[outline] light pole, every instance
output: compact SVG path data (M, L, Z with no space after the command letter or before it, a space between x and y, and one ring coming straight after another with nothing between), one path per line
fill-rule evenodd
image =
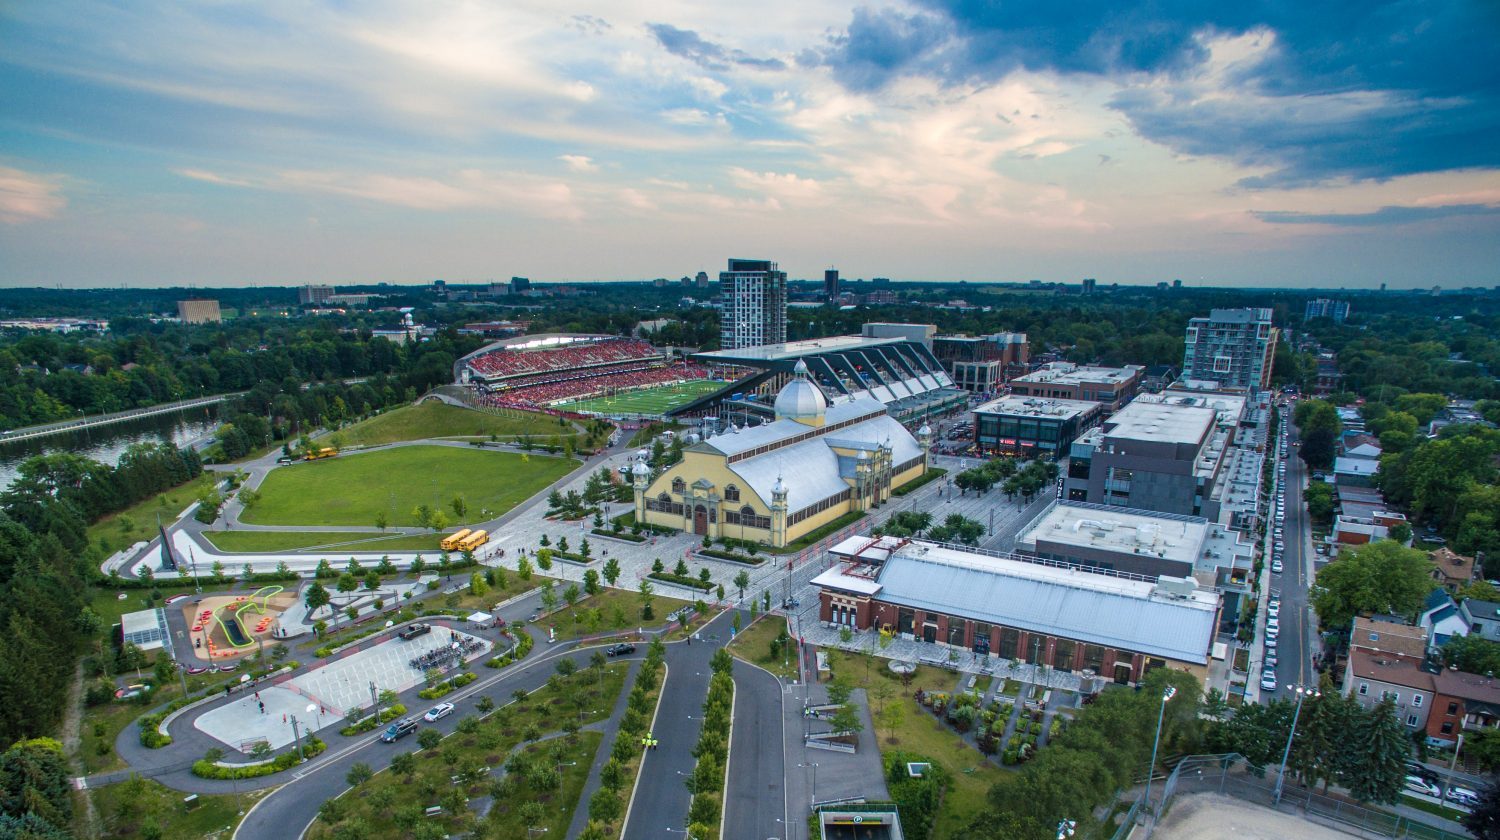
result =
M1154 776L1155 766L1164 716L1165 705L1174 697L1177 690L1175 686L1169 684L1163 692L1159 712L1158 722L1154 739L1151 761L1148 770L1144 800L1148 809L1150 806L1150 796L1151 784Z
M372 699L373 714L377 725L380 723L380 712L378 694L376 685L373 681L369 681L369 687Z
M807 763L803 764L799 764L798 767L810 767L812 770L812 804L816 806L816 772L819 765L816 763Z
M293 729L294 735L294 740L298 749L298 757L299 763L304 760L304 751L298 729L299 723L295 715L290 715L290 723Z
M1297 701L1291 728L1281 763L1273 799L1273 804L1279 804L1282 794L1284 784L1286 767L1294 738L1297 725L1303 703L1306 698L1319 696L1318 690L1312 687L1300 685L1287 686L1296 693Z

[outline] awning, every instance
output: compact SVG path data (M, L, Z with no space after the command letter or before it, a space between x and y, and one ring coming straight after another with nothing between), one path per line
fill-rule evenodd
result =
M472 623L482 624L490 622L494 618L491 614L484 612L476 612L468 616L467 620Z

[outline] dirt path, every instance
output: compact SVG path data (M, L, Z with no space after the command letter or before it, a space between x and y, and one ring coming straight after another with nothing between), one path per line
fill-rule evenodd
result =
M66 755L73 759L76 771L86 776L86 768L80 753L83 710L84 676L82 658L75 665L74 678L71 683L64 717L60 729L61 741ZM102 835L102 825L91 795L86 791L80 791L78 796L81 806L79 820L84 830L83 836L96 837Z

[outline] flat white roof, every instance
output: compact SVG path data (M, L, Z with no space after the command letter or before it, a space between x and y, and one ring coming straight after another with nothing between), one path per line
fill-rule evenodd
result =
M812 585L852 592L859 594L872 595L880 591L881 585L872 578L846 574L842 565L837 565L822 572L811 581Z
M699 353L693 355L705 361L729 361L749 359L767 361L794 359L826 352L882 346L911 341L906 336L869 337L854 335L844 335L797 341Z
M1129 365L1119 368L1081 366L1066 362L1050 363L1031 373L1017 378L1012 381L1035 384L1064 384L1068 385L1088 383L1105 384L1122 384L1139 375L1143 369L1141 366Z
M1213 409L1167 403L1146 402L1136 399L1105 421L1105 435L1109 437L1152 442L1199 444L1216 424L1217 414Z
M1089 401L1032 397L1010 394L985 403L973 409L975 413L1001 414L1066 419L1084 415L1097 409L1101 404L1093 401Z
M1245 395L1207 392L1199 393L1191 393L1169 390L1159 394L1143 394L1136 398L1135 402L1157 403L1213 409L1218 413L1218 419L1221 424L1236 424L1244 415L1247 399Z
M1132 555L1150 555L1190 564L1195 563L1207 538L1209 524L1206 519L1152 513L1130 509L1061 502L1053 504L1024 529L1017 537L1017 547L1039 552L1038 541L1103 550Z

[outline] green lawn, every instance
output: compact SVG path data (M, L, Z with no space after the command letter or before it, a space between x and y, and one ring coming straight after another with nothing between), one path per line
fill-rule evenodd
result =
M605 414L632 414L661 415L726 386L726 382L711 380L697 380L684 383L564 403L556 407L572 411Z
M261 486L261 500L241 516L248 523L278 525L373 525L378 513L385 512L391 525L415 525L414 508L424 503L452 518L449 502L459 494L468 502L467 520L491 519L519 504L575 468L578 463L572 459L441 446L410 446L373 452L348 454L271 471Z
M204 537L221 550L233 552L270 552L330 548L342 551L369 552L395 550L439 550L439 542L444 535L439 533L412 535L381 535L376 533L344 532L214 531L204 532Z
M220 477L209 472L194 480L151 497L119 513L105 517L89 527L86 532L90 544L98 546L106 556L140 541L146 541L158 536L157 518L168 525Z
M598 595L583 600L571 608L564 606L535 623L540 628L555 628L557 639L566 640L602 633L633 631L640 627L664 625L667 614L691 603L658 595L651 596L655 618L649 621L642 620L640 594L636 591L605 587ZM566 584L559 584L553 588L558 595L560 605ZM593 611L597 611L597 622L594 621Z
M241 819L240 813L247 810L271 789L224 795L200 795L191 810L183 803L186 793L168 788L153 780L137 777L119 784L95 788L89 791L104 827L103 840L131 840L153 836L168 840L199 840L206 837L227 838ZM87 836L81 830L77 836ZM150 826L161 830L155 833Z
M423 820L423 809L436 804L455 788L450 778L461 769L500 766L523 739L560 731L564 721L571 719L585 725L608 717L623 687L627 664L609 664L601 675L587 667L562 680L557 690L545 686L519 703L500 698L505 705L483 720L472 733L457 732L446 737L436 749L416 751L414 771L409 778L388 770L380 773L339 800L337 823L346 833L321 816L305 834L311 840L348 836L381 840L411 836L409 827ZM462 790L470 799L499 789L500 795L487 821L497 827L492 830L479 823L468 809L433 819L448 833L472 834L484 837L525 837L525 832L515 833L514 824L524 803L536 801L544 805L544 837L563 838L587 774L594 761L601 735L582 732L571 747L564 742L562 755L553 757L551 740L529 745L525 752L532 761L561 763L559 788L539 793L526 784L475 783ZM419 750L413 740L392 747L398 753Z
M741 631L728 646L730 653L743 660L759 666L785 679L791 680L797 678L798 662L794 639L792 642L793 651L784 656L770 658L770 644L787 626L785 619L777 616L763 615L748 627Z
M571 424L563 425L553 416L534 412L506 409L497 414L453 406L432 399L415 406L406 406L388 411L321 438L320 443L338 435L345 446L368 446L402 441L446 437L475 437L532 435L545 436L574 433L575 429Z

